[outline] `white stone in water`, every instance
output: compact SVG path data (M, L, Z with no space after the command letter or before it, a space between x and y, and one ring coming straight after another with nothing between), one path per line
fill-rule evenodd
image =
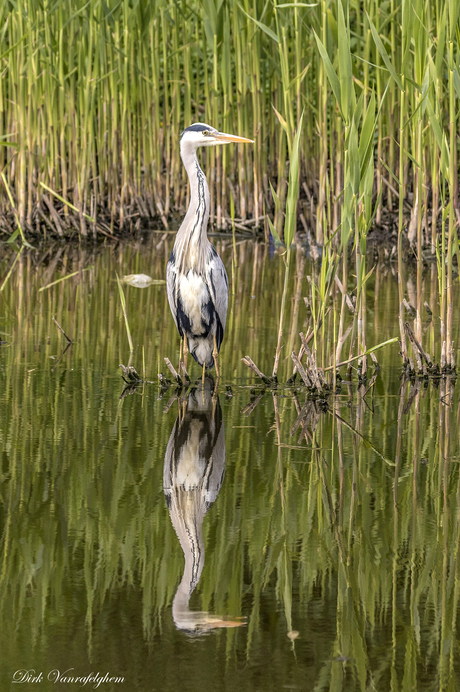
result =
M166 282L163 280L155 280L147 275L143 274L133 274L122 277L122 281L127 284L140 288L144 288L154 284L163 284Z

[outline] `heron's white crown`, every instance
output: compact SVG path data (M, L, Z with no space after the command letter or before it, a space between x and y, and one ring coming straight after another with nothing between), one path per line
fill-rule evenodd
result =
M185 129L181 135L181 150L188 148L195 148L202 146L212 146L229 143L253 143L253 140L238 136L220 132L214 128L204 123L195 123Z

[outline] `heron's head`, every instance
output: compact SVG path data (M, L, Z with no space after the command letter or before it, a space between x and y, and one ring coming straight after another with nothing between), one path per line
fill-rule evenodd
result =
M214 128L206 124L200 123L196 123L186 128L181 135L181 152L190 151L196 151L197 148L203 146L212 146L229 143L253 143L253 140L238 136L220 132Z

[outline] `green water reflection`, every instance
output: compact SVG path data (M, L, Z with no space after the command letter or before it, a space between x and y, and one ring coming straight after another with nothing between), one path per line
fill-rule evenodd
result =
M363 398L355 376L327 406L305 401L303 391L262 392L240 361L248 353L264 372L271 371L277 336L276 325L283 279L283 261L264 246L245 241L237 246L238 259L222 361L224 383L232 383L233 397L222 386L213 398L210 385L178 396L149 383L123 399L119 364L128 362L129 350L115 275L141 273L163 279L172 236L145 243L91 251L56 246L46 253L22 254L1 296L0 347L0 433L1 465L0 689L18 689L12 678L19 669L43 672L43 683L23 683L23 689L76 689L78 685L45 680L51 671L83 676L95 673L124 677L124 683L101 683L102 690L456 690L460 685L458 620L460 502L459 387L444 381L438 387L399 382L398 345L378 353L382 369L372 390ZM145 288L125 287L128 314L135 347L133 365L155 383L165 355L177 362L178 341L162 285ZM397 283L391 266L379 266L369 285L369 345L397 335ZM308 317L302 297L311 267L298 252L282 366L289 375L289 345ZM54 316L75 342L61 357L66 342L51 320ZM0 276L5 276L14 258L6 254L0 261ZM438 287L429 272L426 278L427 300ZM77 270L78 274L43 291L38 289ZM231 245L221 245L220 252L231 267ZM427 345L437 338L426 324Z

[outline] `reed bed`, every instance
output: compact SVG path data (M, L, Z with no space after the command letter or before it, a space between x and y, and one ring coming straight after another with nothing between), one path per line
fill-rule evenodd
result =
M449 252L459 252L455 237L458 166L457 118L459 91L459 8L455 1L408 0L398 3L324 1L316 3L236 2L121 2L113 8L98 0L51 3L25 0L19 9L7 2L1 6L0 166L12 194L14 209L2 184L0 195L0 224L5 240L16 233L15 213L28 237L111 234L141 226L153 218L166 225L186 204L186 183L179 156L178 138L183 127L194 121L206 121L222 129L255 137L255 149L207 151L207 164L212 170L212 216L217 228L230 228L231 204L237 223L250 230L275 208L270 182L282 206L277 208L276 227L281 230L293 136L305 111L299 143L298 225L323 246L342 223L341 236L347 235L356 205L364 204L367 225L372 216L369 205L373 198L375 218L386 235L400 235L408 222L410 241L441 249L444 225ZM387 213L399 213L399 223ZM363 144L357 152L358 134Z
M155 220L167 227L187 205L187 185L177 146L181 130L192 121L206 121L223 130L255 137L254 149L215 149L203 153L212 188L211 217L215 228L250 233L261 227L286 245L285 271L273 378L277 377L290 282L291 242L308 244L313 257L322 254L321 278L311 290L315 343L332 329L336 363L349 337L366 373L368 344L366 286L372 272L367 251L369 232L381 242L396 243L399 278L399 329L404 369L413 376L454 372L456 347L453 337L453 290L460 253L458 234L458 117L460 92L459 7L455 1L413 0L384 3L335 0L312 3L208 2L204 3L124 2L112 8L97 0L50 4L26 0L19 10L5 2L0 9L2 47L0 93L0 226L3 239L25 243L51 236L112 237ZM439 337L428 361L423 357L423 268L426 260L435 260L438 273ZM418 268L414 318L406 312L405 273L408 242ZM347 310L347 294L356 295L351 331ZM328 299L340 302L325 319Z

